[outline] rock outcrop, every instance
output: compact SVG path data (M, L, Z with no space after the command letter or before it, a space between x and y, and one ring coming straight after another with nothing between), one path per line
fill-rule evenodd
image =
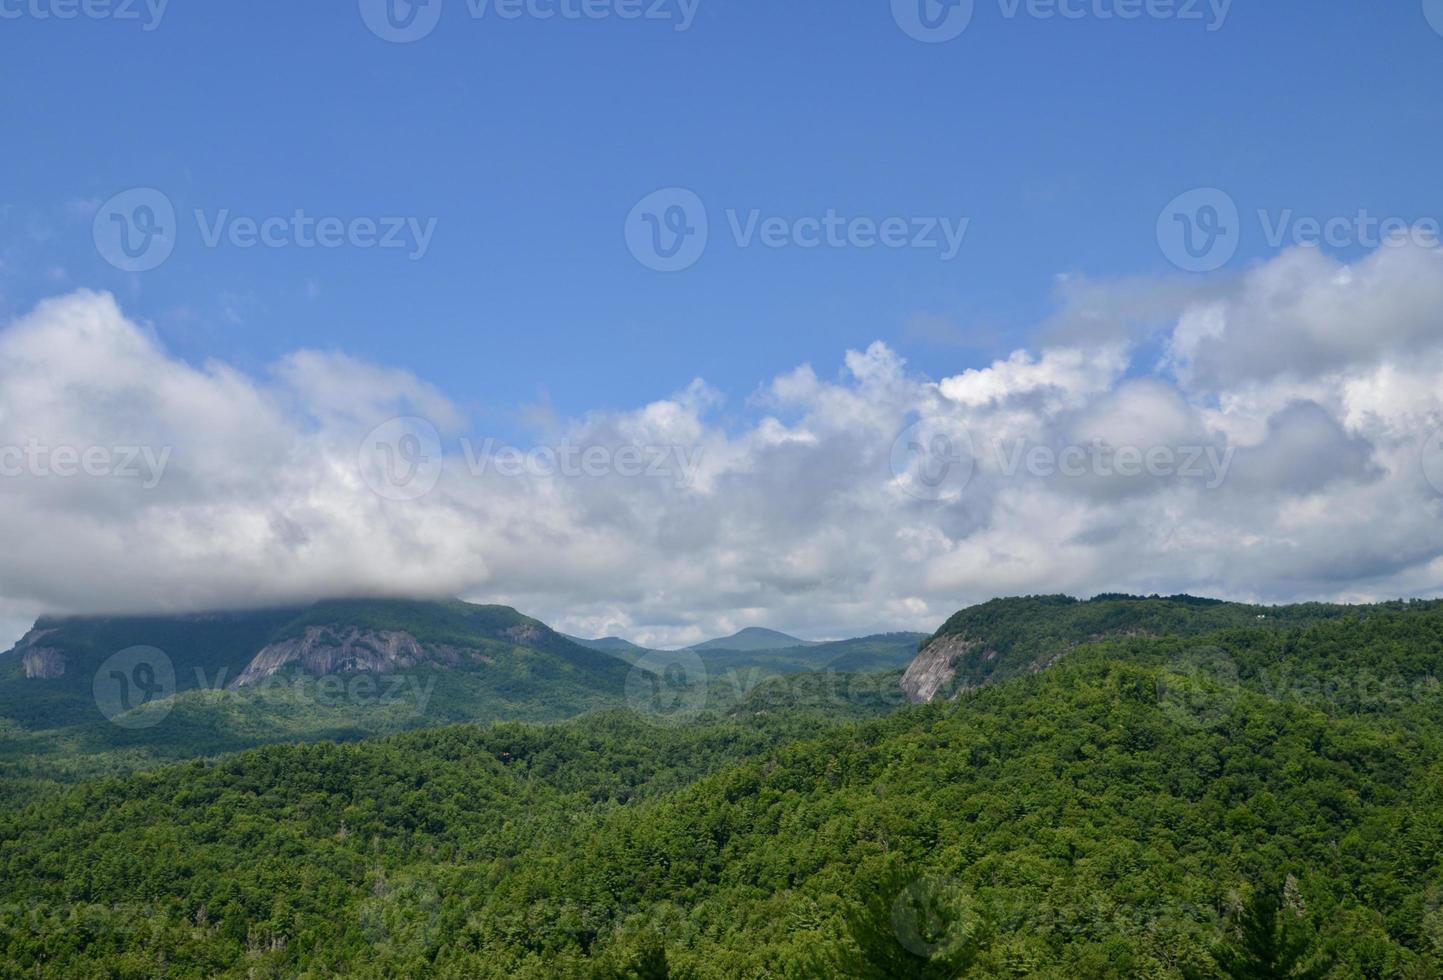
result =
M30 630L20 641L12 651L20 654L24 676L29 679L51 679L63 676L66 669L66 660L60 650L42 645L41 640L57 631L53 629L36 629Z
M313 676L366 672L383 674L427 664L454 667L467 663L484 664L492 661L480 651L441 644L423 644L408 632L370 630L346 626L307 627L302 635L268 645L258 653L231 686L242 687L254 684L294 664Z
M982 646L982 642L959 634L951 634L934 640L920 652L903 674L901 685L908 700L913 703L928 703L951 684L957 673L957 665L960 660Z

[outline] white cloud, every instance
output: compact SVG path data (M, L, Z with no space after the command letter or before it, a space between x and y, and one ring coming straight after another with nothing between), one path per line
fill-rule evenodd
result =
M1251 271L1234 292L1187 310L1173 335L1169 358L1183 384L1203 390L1267 384L1278 379L1309 379L1381 363L1417 352L1435 351L1443 331L1443 250L1390 244L1351 266L1340 264L1315 249L1296 248Z
M0 446L170 447L165 477L148 490L139 479L11 475L0 479L0 532L9 547L0 572L0 610L10 619L37 612L160 611L277 603L353 593L459 594L513 604L575 633L621 633L644 643L682 643L757 623L826 636L889 627L933 628L958 607L999 593L1186 590L1268 600L1437 593L1443 566L1443 496L1425 481L1419 454L1443 417L1443 280L1438 252L1386 248L1348 268L1311 253L1289 253L1237 280L1214 282L1185 301L1163 341L1168 354L1160 367L1096 322L1102 346L1067 339L932 383L884 344L841 354L842 370L830 379L802 365L760 386L749 422L721 424L722 395L698 379L668 400L566 420L545 412L539 445L668 453L660 473L471 473L460 445L468 424L445 394L409 373L330 352L298 351L257 377L215 362L194 367L172 356L106 294L79 292L47 302L0 331ZM403 414L432 419L448 447L437 488L418 500L385 500L368 489L356 463L363 437L378 423ZM1055 453L1070 447L1123 447L1210 450L1230 465L1218 484L1166 474L1061 474L1022 463L1012 471L998 444ZM920 500L912 471L899 480L895 438L920 416L971 436L976 465L971 481ZM1089 310L1108 309L1104 286L1085 289Z

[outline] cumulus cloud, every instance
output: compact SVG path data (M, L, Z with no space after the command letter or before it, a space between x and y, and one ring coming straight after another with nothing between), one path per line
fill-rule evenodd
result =
M1266 383L1278 379L1304 380L1381 364L1417 352L1436 350L1443 328L1443 250L1390 243L1354 265L1341 265L1314 248L1293 249L1246 275L1239 288L1214 301L1196 304L1186 311L1173 334L1169 354L1179 380L1190 387L1205 390Z
M840 368L796 367L762 384L738 416L703 379L632 411L540 418L534 444L513 449L473 431L448 396L414 375L333 352L297 351L260 375L179 360L104 293L79 292L47 301L0 332L0 532L9 546L0 571L0 616L53 612L170 611L293 603L335 594L455 595L510 603L570 631L675 645L758 623L824 636L887 628L932 628L962 604L1015 592L1188 591L1262 600L1436 594L1443 568L1443 494L1428 481L1427 439L1443 421L1443 259L1436 250L1387 247L1349 267L1303 250L1189 293L1125 282L1120 307L1152 315L1163 298L1179 307L1157 339L1104 328L1105 283L1082 289L1094 338L1053 330L1045 344L935 382L884 344L839 354ZM412 419L377 444L375 433L398 416ZM119 456L142 447L129 469L120 473Z

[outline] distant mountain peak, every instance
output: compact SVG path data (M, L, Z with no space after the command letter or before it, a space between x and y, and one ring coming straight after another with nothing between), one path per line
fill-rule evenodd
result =
M814 645L812 643L778 631L759 627L747 627L729 636L705 641L686 648L692 650L722 650L749 651L792 648Z

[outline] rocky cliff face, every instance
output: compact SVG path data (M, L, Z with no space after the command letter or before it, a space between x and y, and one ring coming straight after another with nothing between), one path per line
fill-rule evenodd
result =
M232 683L231 687L242 687L254 684L291 665L296 665L313 676L356 672L387 673L426 664L454 667L466 664L486 664L492 661L480 651L441 644L422 644L408 632L371 630L336 625L307 628L301 636L268 645L256 655L243 673Z
M913 703L928 703L940 696L955 697L963 691L1050 669L1080 646L1109 640L1154 636L1155 632L1134 626L1125 626L1109 630L1057 636L1044 632L1034 637L1023 636L1020 641L1014 624L995 624L991 627L972 625L936 637L922 650L905 671L901 683L904 694ZM1004 642L1010 634L1011 642Z
M982 646L982 642L959 634L953 634L936 639L920 652L904 673L901 683L905 696L913 703L928 703L951 684L956 675L958 661Z
M51 629L33 629L21 639L13 650L22 657L22 669L27 679L51 679L63 676L66 669L66 662L63 654L57 649L45 646L42 641L57 630Z

